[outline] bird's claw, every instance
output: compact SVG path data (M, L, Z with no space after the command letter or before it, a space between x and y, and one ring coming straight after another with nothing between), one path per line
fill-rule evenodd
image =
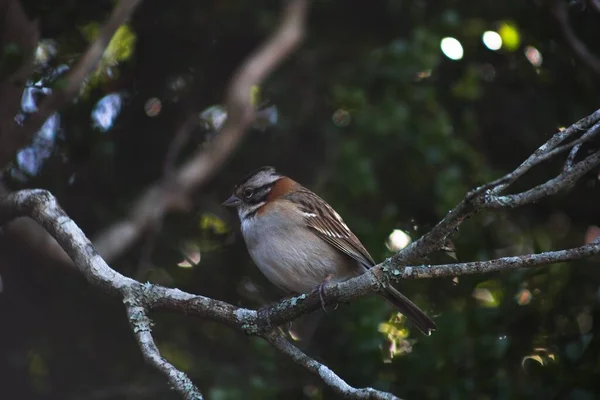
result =
M321 306L324 312L327 313L325 305L324 294L325 296L325 289L330 280L332 279L334 275L330 274L325 277L325 278L322 283L318 286L319 296L320 296Z

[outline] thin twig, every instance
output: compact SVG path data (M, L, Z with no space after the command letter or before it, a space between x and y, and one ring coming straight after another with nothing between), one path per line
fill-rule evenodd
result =
M600 132L600 109L590 115L583 118L569 127L558 132L549 140L541 146L518 167L510 173L494 181L490 182L475 189L467 194L466 198L470 199L488 190L493 189L494 194L498 194L505 190L519 178L534 167L564 151L584 142L589 140ZM558 145L574 135L589 128L591 125L592 127L578 139L559 147Z
M570 153L565 162L563 169L565 171L569 171L572 167L575 159L581 147L581 143L579 143L572 148Z
M511 270L528 267L538 267L550 264L583 259L600 254L600 242L596 242L570 249L517 256L481 261L440 265L404 265L396 263L393 258L389 258L372 269L367 273L347 281L331 285L323 296L326 304L336 304L349 302L383 288L382 282L398 282L409 279L423 279L449 277ZM268 331L271 326L278 326L320 308L321 300L318 293L314 292L309 294L282 300L275 304L260 310L257 321L259 331ZM265 315L269 316L269 326L265 319ZM192 309L191 315L199 310Z
M564 171L557 177L533 188L526 192L503 196L496 196L506 189L535 166L553 156L575 145L588 141L597 134L600 129L600 108L567 128L556 133L513 171L494 181L479 187L467 193L464 199L456 206L428 232L393 256L394 262L400 264L408 264L422 261L427 255L443 249L447 239L462 223L476 213L485 208L510 208L530 203L539 199L569 188L585 173L598 165L597 155L593 155L578 164L570 171ZM584 132L580 138L561 147L560 144L574 135L583 131Z
M152 365L166 376L168 380L176 391L186 400L202 400L203 396L197 388L191 381L186 374L178 370L170 363L162 357L156 345L152 336L151 329L153 323L147 315L147 310L140 303L134 291L130 289L124 298L128 319L141 351L147 363Z
M504 271L527 267L536 267L587 258L593 256L600 255L600 242L596 242L575 248L557 251L552 251L535 254L528 254L520 256L505 257L491 260L461 263L438 265L406 266L395 269L392 275L399 276L398 280L449 277Z
M501 196L485 196L478 200L482 208L512 208L533 203L542 199L571 188L581 177L595 168L600 164L600 152L599 150L573 166L568 170L564 170L556 177L542 184L521 193Z
M268 342L281 352L289 357L296 363L300 365L323 380L328 386L341 396L345 398L358 399L391 400L400 400L399 398L390 393L381 391L371 388L354 388L348 384L325 365L313 359L304 353L292 344L284 337L279 333L274 331L263 336Z

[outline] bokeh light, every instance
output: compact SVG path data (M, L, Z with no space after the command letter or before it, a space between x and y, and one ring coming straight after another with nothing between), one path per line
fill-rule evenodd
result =
M543 59L542 54L535 47L531 46L527 46L524 51L526 57L531 64L535 67L539 67L542 65Z
M104 132L108 131L113 125L122 108L122 96L118 93L112 93L105 96L99 100L92 111L92 119L94 128Z
M514 51L518 49L521 43L521 40L519 32L516 26L511 23L505 22L499 27L498 32L501 37L503 45L506 49L510 51Z
M440 43L440 47L444 55L450 59L455 60L459 60L463 58L464 52L462 45L457 39L450 37L444 37Z
M416 81L420 81L427 78L431 77L432 71L431 69L426 69L428 70L424 70L417 73L416 77Z
M526 305L530 303L533 297L532 292L527 289L523 289L517 293L516 298L516 302L520 305Z
M493 31L485 31L482 36L482 40L485 46L489 49L494 51L499 50L502 46L502 37L497 32Z
M58 45L56 41L51 39L41 39L38 43L35 53L35 64L38 66L45 66L55 57L58 52Z
M493 308L497 307L501 304L504 294L504 289L502 285L499 281L493 280L487 280L489 281L484 281L477 284L472 293L472 297L477 300L480 305L487 308Z
M406 247L411 242L411 238L408 234L401 230L395 228L389 236L386 244L388 248L392 251L398 251Z
M161 100L155 97L154 97L147 100L144 106L145 113L150 117L154 117L156 116L161 112L162 106Z
M44 162L51 155L54 148L57 134L60 129L60 123L61 121L59 113L56 113L49 117L35 136L32 145L20 150L17 156L17 164L22 171L31 176L35 176L40 172Z

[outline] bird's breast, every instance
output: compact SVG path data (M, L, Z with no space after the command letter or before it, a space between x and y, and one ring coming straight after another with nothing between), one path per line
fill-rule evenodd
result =
M303 218L299 211L284 202L280 204L270 204L266 206L276 208L255 217L246 219L242 224L242 232L250 255L263 274L274 284L289 292L300 293L308 292L317 286L329 275L333 275L332 282L342 281L357 275L357 262L334 248L321 239L305 225Z

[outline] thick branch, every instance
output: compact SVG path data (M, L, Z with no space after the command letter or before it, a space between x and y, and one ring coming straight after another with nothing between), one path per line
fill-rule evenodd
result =
M144 299L143 305L153 309L176 311L212 319L252 334L264 332L271 326L280 325L321 307L321 295L315 292L285 299L258 312L234 306L225 302L151 284L142 284L111 269L93 250L93 246L73 221L66 216L49 192L41 190L28 190L14 193L0 199L0 225L16 217L29 216L47 229L74 260L82 274L94 285L110 293L122 296L130 295L130 290L138 291L138 297ZM478 273L485 273L576 260L600 254L600 242L596 242L572 249L502 258L493 260L443 265L412 265L404 266L391 257L362 275L341 283L329 285L322 297L326 304L344 303L381 289L385 283L409 279L447 277Z
M150 284L143 284L127 277L110 268L96 252L93 246L86 236L58 205L55 199L49 192L42 190L26 190L0 197L0 225L9 222L11 219L28 216L37 222L49 232L72 259L78 269L91 284L110 294L123 298L127 309L129 320L145 358L167 376L171 384L186 398L195 399L200 395L187 376L176 369L160 356L151 336L150 321L147 317L146 310L153 309L165 309L212 319L236 328L249 334L262 334L266 338L272 328L268 320L261 319L256 311L236 307L227 303L201 296L196 296L176 289L172 289ZM350 398L364 398L365 390L371 393L381 393L371 389L352 389L326 367L322 366L318 370L321 377L335 390L342 390ZM293 351L296 358L303 354L291 344L285 345L286 355ZM316 364L302 364L313 372ZM319 299L318 294L312 298Z

